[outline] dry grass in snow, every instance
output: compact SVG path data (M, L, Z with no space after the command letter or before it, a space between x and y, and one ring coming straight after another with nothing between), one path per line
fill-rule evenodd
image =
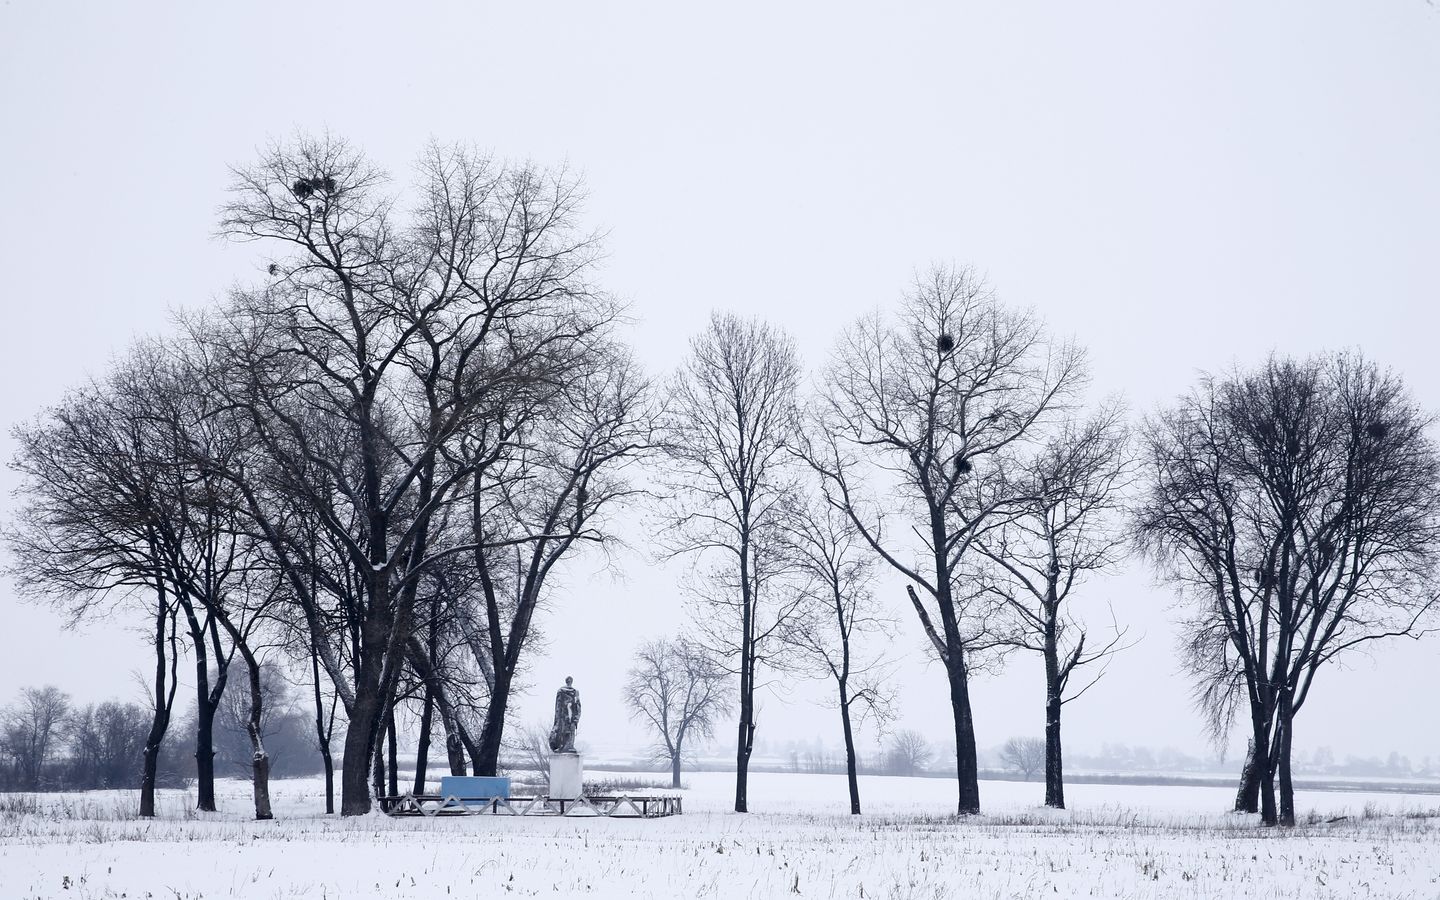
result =
M184 792L166 794L158 821L136 820L132 794L0 795L0 898L333 898L550 897L759 898L780 897L937 898L1126 897L1211 898L1440 897L1440 797L1304 793L1299 798L1307 823L1290 832L1261 828L1252 818L1223 813L1232 793L1226 788L1071 786L1071 811L1040 809L1038 784L984 783L981 792L988 814L959 821L950 813L954 784L940 779L865 778L861 787L870 813L847 816L843 779L829 776L757 775L751 779L752 815L726 813L733 781L721 773L687 775L686 816L660 820L514 819L481 817L438 820L324 817L318 780L276 783L276 822L246 821L247 783L223 782L221 814L196 814Z

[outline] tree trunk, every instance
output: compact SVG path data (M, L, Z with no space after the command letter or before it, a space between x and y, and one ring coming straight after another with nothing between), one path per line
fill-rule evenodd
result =
M494 777L497 773L504 725L511 685L511 674L502 662L496 663L495 682L487 710L478 748L479 757L475 761L476 775Z
M1063 758L1061 736L1062 703L1057 642L1052 631L1046 635L1044 654L1046 681L1045 757L1045 806L1064 810Z
M977 751L971 706L968 691L968 673L963 658L963 650L957 648L951 651L952 663L947 663L946 669L949 680L957 750L958 815L978 814L980 810L978 779Z
M1259 809L1259 798L1262 776L1261 768L1257 763L1255 750L1256 744L1255 738L1251 737L1248 742L1246 757L1242 770L1234 808L1235 812L1256 813Z
M334 814L334 769L333 758L327 741L321 748L324 768L326 815Z
M202 680L198 689L199 701L197 712L197 727L195 756L197 767L197 808L202 811L216 811L214 780L213 724L218 704L209 700L210 694L207 684Z
M396 731L395 711L393 703L388 709L386 719L387 747L388 751L387 786L389 796L398 796L398 737Z
M846 770L852 816L861 814L861 809L856 758L851 718L849 709L850 701L847 695L846 686L842 683L840 687L840 709L846 757Z
M748 813L748 765L753 749L753 742L755 727L753 701L753 663L747 638L746 646L742 651L742 668L740 692L740 711L738 724L734 812Z
M1293 739L1293 713L1292 698L1289 690L1282 688L1279 705L1277 710L1279 746L1275 762L1278 768L1279 784L1279 802L1278 825L1290 827L1296 826L1296 817L1291 765Z
M671 756L672 789L681 789L681 752L677 749Z
M155 797L160 743L147 740L143 755L143 762L141 786L139 816L144 817L152 817L156 816ZM152 723L151 733L155 733L156 725ZM162 725L161 729L162 735L164 730Z
M1045 770L1046 788L1045 805L1057 809L1065 809L1063 774L1063 754L1061 736L1061 700L1058 695L1047 698L1046 727L1046 747Z
M1273 756L1268 749L1265 754L1257 758L1257 764L1262 767L1261 801L1260 808L1262 824L1269 826L1276 825L1278 820L1275 793L1275 767L1273 763Z
M156 610L156 624L154 642L156 657L152 722L146 740L143 755L139 816L152 817L156 816L155 800L159 756L164 737L168 729L175 687L167 666L165 625L169 612L166 594L163 588L159 588ZM167 681L171 684L168 695L166 689ZM173 657L173 636L172 632L172 653Z
M384 656L388 626L375 617L362 625L361 651L363 655L356 668L354 700L349 711L342 762L341 815L347 816L368 814L372 808L370 777L372 762L377 762L380 734L383 723L384 704L381 660Z
M327 730L323 700L320 684L320 671L318 653L312 643L312 674L314 689L316 734L317 738L317 746L322 757L325 780L325 811L327 815L334 813L334 771L333 758L330 746L330 739L333 732L333 713L331 720L331 727Z
M426 772L431 735L430 735L433 713L434 699L428 684L426 685L419 727L419 735L417 745L414 793L418 795L425 793Z
M371 786L374 796L383 796L385 791L385 772L384 735L382 726L382 731L372 750L371 771Z
M260 667L258 661L251 652L242 645L241 650L247 669L251 699L249 714L246 726L252 749L252 781L256 820L268 820L273 818L268 787L270 762L263 743L262 725L263 713L263 699Z

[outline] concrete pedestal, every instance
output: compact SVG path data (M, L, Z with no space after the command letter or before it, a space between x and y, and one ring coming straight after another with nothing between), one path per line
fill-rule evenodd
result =
M582 757L576 752L552 753L549 763L549 785L548 796L553 799L573 800L582 797L583 779Z

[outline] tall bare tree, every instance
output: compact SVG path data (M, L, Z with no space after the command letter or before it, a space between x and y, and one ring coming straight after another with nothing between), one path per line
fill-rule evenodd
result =
M551 396L533 408L518 437L483 474L477 475L470 514L478 588L473 595L480 613L469 620L480 623L478 659L489 664L483 671L488 683L488 704L479 742L478 774L493 775L497 769L509 702L550 576L562 560L587 545L603 549L612 539L602 527L608 512L638 492L625 473L634 461L653 446L655 425L648 384L626 352L614 346L595 349L573 367Z
M800 365L792 339L765 323L715 312L704 331L692 339L689 356L670 387L664 442L675 473L666 542L671 555L689 555L701 573L692 586L700 601L700 620L708 644L723 658L730 659L739 678L735 812L748 811L748 766L754 743L757 680L763 663L784 650L782 637L800 602L799 592L787 589L784 579L788 572L784 523L793 506L793 477L786 443L793 429Z
M1440 458L1428 433L1434 418L1416 405L1398 376L1355 354L1341 353L1299 360L1274 357L1253 370L1205 378L1199 387L1147 421L1143 438L1148 488L1136 520L1137 540L1188 605L1184 651L1197 679L1197 696L1217 732L1223 735L1239 705L1250 712L1251 749L1237 806L1260 813L1267 824L1295 824L1290 758L1295 720L1325 663L1377 640L1423 634L1438 598L1434 578L1440 530Z
M632 717L646 723L655 737L655 754L670 763L673 788L681 787L681 766L689 742L711 737L717 721L727 710L733 695L729 682L731 673L715 662L704 648L694 641L680 637L676 639L647 641L637 648L625 687L624 698Z
M968 480L1036 441L1042 429L1064 409L1083 380L1083 355L1072 347L1050 341L1034 315L1005 308L975 274L967 269L936 268L917 281L892 324L875 315L862 319L842 337L825 372L804 456L822 477L830 501L848 515L869 547L905 578L908 598L948 679L957 750L958 812L978 813L980 805L970 681L974 653L991 643L974 609L982 588L963 576L963 564L980 529L1016 499L1007 492L979 495L965 490Z
M1045 675L1045 804L1058 809L1065 807L1061 731L1062 707L1085 693L1104 671L1104 664L1122 644L1124 630L1116 626L1098 641L1092 639L1092 629L1074 614L1072 596L1090 575L1112 568L1119 562L1126 538L1121 517L1124 487L1129 467L1126 451L1127 434L1120 405L1110 404L1086 421L1067 420L1060 424L1035 453L1005 466L1000 489L1020 497L979 532L974 547L989 564L978 573L988 592L1000 602L1005 618L1001 640L1014 647L1041 654ZM1072 675L1091 667L1097 674L1072 687ZM979 491L992 490L993 481L976 479Z
M890 698L886 690L887 664L883 653L864 644L886 642L892 635L893 622L882 613L870 588L874 573L874 558L852 521L831 502L814 502L798 510L787 527L806 604L787 638L827 678L834 682L846 756L846 770L852 815L861 813L854 731L859 721L870 716L882 726L891 719Z
M12 465L22 477L16 520L5 536L12 552L11 574L27 596L48 599L78 622L133 604L145 612L156 664L151 691L152 718L145 748L139 814L153 817L159 753L169 727L178 680L176 632L183 576L175 566L186 558L175 544L182 534L187 483L194 473L177 459L173 430L163 407L177 384L161 345L145 341L119 360L110 374L76 389L31 424L15 428L18 450Z

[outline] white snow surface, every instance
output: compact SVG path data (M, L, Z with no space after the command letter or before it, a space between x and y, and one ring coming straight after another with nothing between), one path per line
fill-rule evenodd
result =
M954 817L955 784L948 779L863 777L861 788L866 815L850 817L843 776L752 774L749 815L733 814L733 776L725 773L688 774L684 816L653 820L464 817L445 819L324 817L319 779L274 782L275 822L248 820L249 783L239 779L220 782L221 813L198 814L187 791L165 792L158 820L137 820L131 791L0 797L0 898L384 898L515 897L769 898L774 897L941 898L1121 897L1210 898L1440 897L1440 796L1302 792L1297 797L1303 824L1292 831L1262 828L1254 818L1226 813L1234 788L1067 785L1068 811L1039 808L1044 789L1037 783L983 782L984 816Z

